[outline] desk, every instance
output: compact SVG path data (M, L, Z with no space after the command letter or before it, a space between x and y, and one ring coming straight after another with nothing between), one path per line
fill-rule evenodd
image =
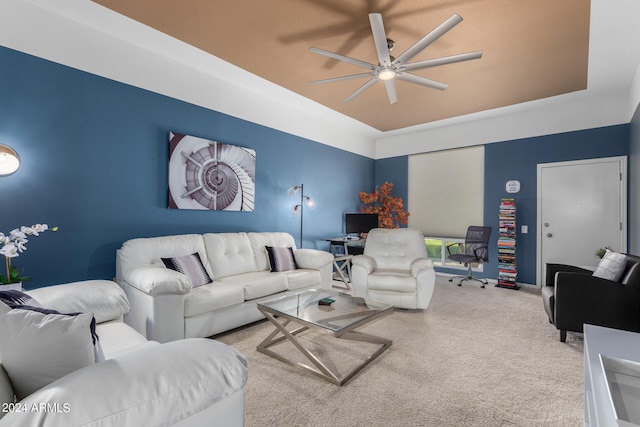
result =
M340 289L343 289L349 291L354 291L350 284L351 279L351 275L350 266L353 255L334 255L333 264L336 272L346 287ZM347 271L347 276L344 275L345 268ZM336 287L335 285L332 287ZM335 273L334 278L335 280Z
M363 248L365 243L366 239L349 239L345 237L336 237L332 238L327 238L323 240L330 242L330 247L329 251L334 255L334 260L333 262L336 272L340 278L345 284L345 290L352 290L350 285L351 277L351 272L350 268L352 259L354 254L349 254L349 247L354 248ZM335 247L341 248L339 253L334 252ZM347 275L345 278L344 272L346 269ZM359 250L358 254L362 252Z
M342 254L348 255L348 247L358 247L363 248L366 241L366 239L349 239L345 237L337 237L333 238L327 238L323 240L330 242L330 252L334 254L333 247L339 247L344 248Z

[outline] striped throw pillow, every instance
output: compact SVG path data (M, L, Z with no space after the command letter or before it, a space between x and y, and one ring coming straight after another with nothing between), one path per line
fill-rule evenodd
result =
M34 298L24 292L13 289L14 290L0 291L0 300L12 308L16 308L16 306L26 306L41 307L41 304L37 302Z
M293 253L292 247L279 247L265 246L268 253L271 270L273 272L277 272L293 270L297 269L297 267Z
M211 283L212 281L205 269L198 253L185 256L166 258L160 258L166 267L184 274L191 280L192 287L196 287Z

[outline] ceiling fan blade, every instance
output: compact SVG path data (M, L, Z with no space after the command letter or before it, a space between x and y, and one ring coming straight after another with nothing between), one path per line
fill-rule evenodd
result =
M372 70L378 69L377 65L372 64L352 58L336 53L328 51L315 47L311 47L309 51L319 54L335 59L353 64L354 65Z
M395 78L399 80L405 81L437 89L444 90L448 88L448 85L440 82L405 72L406 73L398 73Z
M353 99L365 90L367 89L377 82L380 79L376 76L375 76L346 98L345 97L344 102L347 102Z
M326 79L313 81L309 82L311 84L319 84L339 81L357 78L374 76L377 74L374 72L368 72L366 73L362 73L344 76Z
M390 66L391 62L387 40L382 18L382 15L378 13L371 13L369 16L370 22L379 63L381 67L385 67Z
M394 104L398 102L398 98L396 88L395 82L393 79L389 80L384 81L388 96L390 104Z
M449 56L428 60L407 64L404 65L399 68L399 71L410 71L443 65L459 62L481 58L483 53L480 51L474 52Z
M454 14L448 19L404 52L397 58L393 61L393 65L398 64L402 65L411 59L447 32L462 21L462 17L457 14Z

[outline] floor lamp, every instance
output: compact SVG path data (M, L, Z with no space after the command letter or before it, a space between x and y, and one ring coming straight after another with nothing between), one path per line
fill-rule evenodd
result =
M312 198L304 195L304 183L299 185L295 185L289 189L289 193L296 194L300 191L300 203L293 206L293 212L294 215L300 214L300 227L299 248L302 248L303 238L303 223L304 207L305 203L308 207L312 207L314 204Z

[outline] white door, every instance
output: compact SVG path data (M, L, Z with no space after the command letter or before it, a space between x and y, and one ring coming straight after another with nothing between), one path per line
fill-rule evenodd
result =
M626 157L611 158L542 164L538 164L538 190L537 283L540 287L545 279L545 266L547 262L584 266L596 266L599 260L595 255L597 249L607 246L617 251L626 251Z

